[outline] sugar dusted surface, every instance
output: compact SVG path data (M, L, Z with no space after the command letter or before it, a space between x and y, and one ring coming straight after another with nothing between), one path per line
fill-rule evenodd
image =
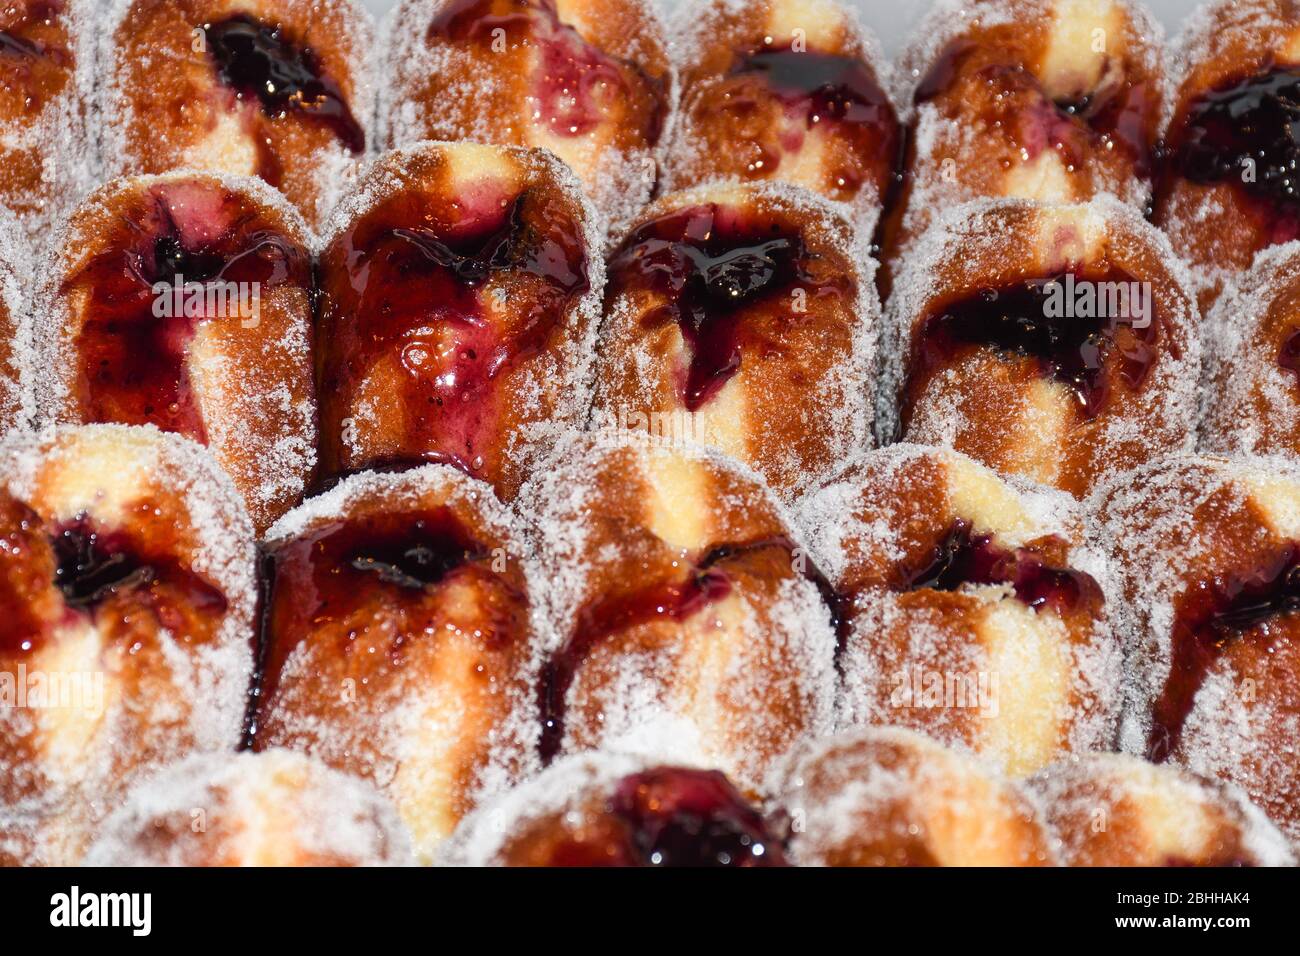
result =
M380 125L378 141L389 147L401 147L427 138L430 125L439 136L451 140L487 143L502 142L502 117L481 115L472 124L451 124L445 115L430 115L429 107L413 102L407 88L429 74L461 77L444 93L452 107L443 111L455 116L485 95L484 81L474 76L474 57L449 43L440 49L431 48L424 40L434 18L451 0L400 0L390 11L380 27L379 55L389 79L378 87L377 110ZM628 220L649 201L655 184L658 158L672 138L672 122L676 111L677 85L675 73L670 70L666 90L668 116L656 149L626 152L607 146L597 148L589 144L581 156L590 180L587 189L610 223ZM643 63L654 46L651 38L665 34L657 6L644 0L617 0L638 11L645 21L645 34L623 38L629 47L621 58Z
M77 442L130 443L151 446L153 479L158 486L179 497L195 538L201 545L190 555L189 566L222 591L229 607L212 641L191 645L184 636L161 630L161 646L175 693L147 702L159 729L147 761L132 772L146 772L186 755L167 728L182 720L196 750L229 749L238 743L252 667L251 641L257 596L253 527L231 482L204 449L189 440L160 432L151 426L90 425L13 433L0 443L0 482L19 501L29 501L48 474L79 468ZM73 820L96 819L110 810L101 788L126 782L115 777L117 757L124 749L138 747L139 741L122 738L119 716L141 705L139 701L113 700L106 709L100 731L80 765L77 785L85 790L78 798L72 792L49 795L54 806L2 808L17 821L11 825L16 835L52 820L76 829ZM15 708L3 708L0 718L18 734L29 733L31 715ZM0 772L16 772L0 753Z
M1076 211L1082 221L1104 227L1107 247L1130 260L1152 257L1181 295L1154 304L1166 323L1186 330L1187 344L1179 358L1163 352L1148 376L1132 410L1121 416L1108 416L1095 441L1115 448L1131 441L1153 457L1174 450L1192 451L1195 441L1195 429L1199 414L1200 320L1193 291L1196 287L1187 265L1175 254L1168 238L1148 224L1136 209L1105 194L1086 203L1055 206L1027 200L985 198L962 204L944 213L910 249L908 257L898 274L885 312L881 345L882 367L877 405L877 437L884 443L899 427L899 402L915 328L938 284L941 271L957 268L977 274L984 269L1000 275L1005 257L1005 237L996 224L1007 214L1031 222L1036 210ZM962 423L953 412L945 418L933 410L938 420L930 439L950 445ZM1167 422L1164 428L1151 428L1151 422Z
M126 128L142 121L135 113L127 95L135 70L167 72L170 52L161 50L157 62L150 56L132 64L119 54L116 34L145 0L82 0L92 6L102 2L104 9L94 9L95 27L84 31L93 47L93 74L84 89L94 90L91 119L99 133L98 154L102 159L91 181L139 172L139 158L130 155ZM288 24L311 24L326 33L351 38L347 68L352 87L350 102L356 120L365 129L368 151L373 151L375 139L374 110L376 80L373 72L376 26L370 14L357 0L276 0L274 7ZM328 146L311 157L318 197L314 208L302 211L313 222L320 222L330 208L347 195L358 159L333 137ZM150 134L166 141L170 136L167 130L154 128Z
M259 753L212 753L193 756L142 782L106 821L84 860L86 866L177 866L202 865L217 861L246 865L264 864L273 849L317 860L327 859L354 866L402 865L411 863L410 841L392 805L367 784L292 751L275 749ZM194 810L203 810L206 830L197 833L192 829ZM161 825L175 838L167 841L154 834Z
M157 185L197 179L226 194L242 197L271 223L277 223L287 237L310 251L316 240L302 216L279 192L259 179L186 169L158 175L116 179L100 187L80 204L55 250L39 265L30 330L20 356L20 375L33 404L37 426L76 421L73 388L77 375L77 338L67 333L76 319L60 286L76 268L101 250L97 247L104 225L118 215L111 204L134 192L143 192ZM227 469L240 475L249 509L260 516L278 503L300 497L316 464L316 410L314 393L295 400L287 383L245 381L238 368L248 361L208 349L206 364L190 369L200 389L207 383L214 393L204 403L204 421L209 447ZM311 345L307 323L298 323L270 346L283 366L312 368ZM266 421L284 422L284 428L266 428Z
M826 248L848 261L857 292L850 354L816 382L809 382L801 403L804 430L825 437L829 444L825 466L802 460L796 450L777 440L760 442L760 451L747 463L779 487L778 476L796 475L793 484L778 493L787 500L826 481L839 461L873 443L872 424L874 413L881 317L881 306L875 283L877 264L870 252L871 232L854 228L845 217L843 204L834 203L800 187L773 180L740 186L715 182L670 194L646 208L636 222L624 224L616 233L616 246L637 224L679 209L716 202L787 216L814 246ZM622 295L608 299L604 326L625 327L640 314L636 298ZM646 348L629 353L620 349L618 361L631 358L641 379L651 381L658 379L663 359ZM761 377L746 378L746 386L754 391L748 402L759 409L787 399L764 388ZM592 424L613 425L613 410L604 407L598 388ZM761 414L755 416L754 427L762 427Z
M600 747L633 752L665 762L712 762L740 784L757 786L769 770L761 749L774 737L766 702L783 699L798 701L810 718L798 737L830 732L835 686L829 613L814 584L800 577L781 580L773 602L757 608L742 595L742 619L733 626L752 639L745 655L729 662L726 703L736 726L703 726L662 699L656 691L664 675L654 667L654 658L623 660L615 673L602 675L601 701L605 704ZM622 558L616 542L601 539L614 524L631 537L644 529L637 502L629 501L610 517L609 505L592 506L598 497L611 494L601 483L607 468L619 461L632 481L652 456L666 455L699 461L724 483L715 500L717 514L771 513L789 532L796 548L806 548L787 512L755 472L711 449L687 443L670 445L638 433L600 429L592 432L561 434L554 439L552 457L538 468L516 501L517 511L531 522L539 559L547 574L540 589L548 623L543 638L547 652L558 652L570 638L567 625L594 596L596 575ZM803 662L796 672L785 672L761 663L783 659ZM568 695L570 713L583 702L577 685Z
M582 824L584 802L594 795L610 792L618 781L651 765L648 759L612 750L603 750L561 758L540 775L487 803L465 818L441 850L438 862L444 865L473 866L500 865L508 839L531 824L555 818L576 827Z

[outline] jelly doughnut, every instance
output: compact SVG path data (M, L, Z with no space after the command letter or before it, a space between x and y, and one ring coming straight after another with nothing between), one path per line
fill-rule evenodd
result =
M1107 193L1141 208L1151 193L1152 161L1165 94L1161 31L1140 4L1115 0L941 0L916 29L916 39L899 60L897 102L910 112L911 137L904 166L903 188L887 242L895 253L921 234L938 211L977 197L1012 197L1077 203Z
M760 812L720 771L654 764L644 759L601 751L564 758L530 781L503 795L467 819L449 842L445 862L470 866L627 867L766 867L786 865L781 846Z
M658 152L670 126L677 87L660 19L649 0L400 0L387 21L385 56L387 79L380 93L380 115L386 118L385 146L398 147L429 139L547 148L573 169L598 206L616 223L634 214L648 199L656 182Z
M75 863L90 827L114 807L131 783L194 751L234 748L239 741L253 659L250 645L256 601L254 544L252 526L230 482L201 448L184 439L148 428L98 425L10 435L0 445L0 697L0 819L0 858L47 863Z
M253 741L258 749L281 746L305 752L340 770L370 781L394 801L424 860L481 797L521 777L536 763L537 731L533 588L525 563L527 551L514 520L485 485L447 466L431 465L397 474L369 473L354 475L285 516L268 532L265 613Z
M194 756L139 784L103 824L84 861L87 866L392 866L411 862L409 839L391 804L368 785L295 752L277 749L258 753L217 753Z
M1202 307L1207 309L1226 279L1248 267L1259 250L1300 237L1300 193L1296 187L1295 169L1300 149L1292 123L1295 99L1300 95L1300 14L1289 0L1235 0L1202 6L1185 24L1173 62L1176 90L1171 96L1165 133L1165 155L1156 195L1154 222L1165 230L1198 279Z
M1039 798L1049 827L1056 836L1063 864L1073 866L1189 866L1294 865L1294 854L1272 823L1235 788L1124 754L1093 754L1072 757L1037 774L1026 783Z
M114 180L79 205L47 267L34 332L42 356L35 392L42 422L150 424L206 444L240 489L259 533L300 499L315 462L315 413L311 361L312 266L305 224L280 196L259 181L188 172Z
M1172 456L1115 477L1094 494L1096 540L1111 553L1119 584L1118 621L1131 644L1129 701L1121 737L1122 749L1239 786L1293 842L1300 839L1300 768L1295 759L1295 742L1300 736L1300 617L1296 567L1300 557L1300 468L1291 460Z
M850 10L832 0L692 0L679 6L669 33L682 39L676 54L681 64L682 99L672 144L665 157L665 180L669 189L686 188L719 179L778 180L799 185L832 200L852 205L854 222L870 237L884 202L892 192L903 134L888 93L890 68Z
M823 480L848 453L870 445L879 307L865 236L811 194L781 184L705 186L667 196L650 206L625 235L607 262L606 312L597 347L595 420L609 427L642 430L669 440L684 438L721 449L754 468L782 493Z
M958 452L903 443L859 456L821 490L802 499L797 509L816 558L839 594L849 629L840 662L842 685L839 720L843 726L894 724L923 732L946 745L972 751L1012 773L1032 772L1060 754L1114 746L1119 716L1122 647L1112 637L1105 592L1110 575L1099 552L1086 543L1082 511L1069 495L1018 479L1004 479Z
M539 449L528 433L535 422L561 421L579 425L590 403L589 376L604 276L596 217L569 171L545 152L462 143L429 144L384 154L364 175L356 193L336 211L320 263L317 377L320 398L322 470L326 478L357 470L432 461L449 463L492 484L506 498L513 494Z
M256 177L281 190L308 221L318 224L344 189L368 145L372 94L367 62L373 43L373 24L361 5L351 0L113 0L97 29L102 76L97 95L106 175L156 174L183 167Z
M1131 209L1108 197L1080 205L1045 205L1022 200L981 201L956 209L919 242L899 272L886 317L880 430L883 437L898 433L910 441L951 446L1002 472L1020 474L1082 497L1106 473L1131 467L1164 453L1191 450L1194 443L1200 362L1199 315L1186 271L1164 238Z
M1205 450L1229 453L1300 455L1300 278L1300 243L1293 242L1263 250L1252 267L1229 282L1205 319L1205 367L1203 376L1201 448Z
M690 446L670 446L616 431L604 430L561 439L551 460L522 490L517 506L538 523L539 560L549 573L545 589L548 630L539 696L543 723L542 757L602 748L646 754L656 760L718 768L744 788L760 784L773 759L802 737L828 731L833 703L835 635L823 592L827 586L765 487L751 472L710 451Z
M789 852L798 865L846 867L913 866L1043 866L1057 863L1053 847L1036 804L1018 785L985 769L978 761L945 748L920 734L894 726L859 730L805 744L791 755L784 769L785 779L773 800L790 824Z
M50 227L81 189L88 185L95 171L87 125L86 91L90 82L95 4L89 0L7 0L0 8L0 205L15 213L31 242L40 243L47 239Z

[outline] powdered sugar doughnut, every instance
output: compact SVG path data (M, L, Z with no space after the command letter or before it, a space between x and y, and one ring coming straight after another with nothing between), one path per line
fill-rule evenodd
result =
M653 764L641 758L603 751L564 758L537 777L488 804L465 821L449 843L445 862L462 865L550 866L757 867L782 866L785 862L779 840L774 837L761 813L718 771Z
M345 192L351 168L365 154L373 95L366 58L373 46L373 24L364 9L353 0L111 0L97 27L101 81L97 86L106 176L162 172L184 166L260 178L280 189L311 223L320 222L334 201Z
M465 140L549 149L571 167L601 209L616 223L634 214L648 199L656 181L658 150L669 129L676 96L676 78L668 59L662 25L652 5L644 0L401 0L386 22L385 62L390 81L381 90L379 116L387 118L386 146L405 146L424 139Z
M682 70L682 102L672 146L665 155L665 180L669 189L686 188L717 179L778 180L803 186L832 200L851 205L854 222L869 237L894 180L903 135L887 91L891 69L852 11L832 0L693 0L678 6L669 35L682 38L675 53Z
M333 767L370 780L392 799L412 834L416 852L425 859L480 798L524 776L536 763L537 736L534 583L515 521L494 498L489 487L445 466L428 466L398 474L360 473L285 516L268 534L267 595L255 745L260 749L282 745L319 757Z
M317 363L320 399L322 470L327 477L360 469L433 461L448 462L492 484L503 497L511 497L540 449L528 435L531 424L553 421L579 424L590 404L589 371L604 279L600 250L602 227L570 172L544 151L469 144L431 143L382 155L365 173L356 193L335 212L321 259Z
M315 462L315 410L310 359L312 266L305 223L277 193L256 180L184 171L116 180L97 190L75 211L57 249L43 268L45 275L35 314L37 416L44 422L151 424L207 445L236 483L260 532L299 500Z
M887 313L881 435L899 434L915 442L949 445L1002 472L1020 474L1081 496L1106 474L1172 451L1190 450L1194 442L1200 360L1199 317L1187 274L1165 239L1131 209L1108 197L1082 205L1048 205L1019 200L982 201L955 209L915 249L901 271Z
M1202 446L1205 450L1252 454L1300 454L1300 278L1300 242L1292 242L1261 251L1253 267L1229 282L1205 321L1206 363L1202 394Z
M1094 494L1097 542L1110 551L1120 584L1119 620L1134 648L1127 670L1131 678L1129 711L1123 727L1123 749L1239 785L1293 841L1300 839L1300 766L1295 743L1300 736L1300 651L1296 564L1300 563L1300 469L1291 459L1234 459L1170 457L1114 478Z
M1193 265L1203 309L1209 307L1225 280L1249 266L1256 252L1272 244L1300 238L1300 192L1296 191L1294 171L1300 152L1291 123L1294 100L1300 93L1300 14L1289 0L1233 0L1204 5L1183 26L1172 65L1176 89L1167 109L1166 155L1156 199L1154 221L1168 233L1176 249Z
M1049 826L1058 840L1063 864L1074 866L1175 866L1294 865L1294 855L1279 831L1235 787L1117 753L1073 756L1031 778L1026 784L1039 798Z
M775 800L790 825L789 851L799 865L821 866L1038 866L1055 864L1055 855L1037 807L1017 785L986 770L977 761L949 750L912 731L889 727L860 730L816 741L797 749L788 760Z
M1142 6L1120 0L942 0L917 27L916 39L899 60L897 103L910 111L912 137L905 162L903 191L886 242L894 254L920 235L938 210L979 197L1015 197L1073 203L1108 193L1136 206L1145 204L1151 192L1152 155L1164 97L1161 31Z
M51 225L93 178L92 150L86 124L86 95L93 79L93 25L96 5L90 0L7 0L0 8L0 204L16 214L29 242L40 244L48 239Z
M760 783L772 760L800 738L829 730L833 700L835 636L813 566L768 492L752 473L717 454L693 447L653 444L633 432L602 431L566 438L521 493L517 507L539 524L539 559L547 569L546 606L550 625L542 684L543 756L605 748L646 754L659 761L717 767L743 787Z
M238 743L252 666L251 641L256 597L252 527L230 483L200 447L151 428L89 426L34 433L14 433L0 444L0 690L7 699L0 717L0 856L31 863L75 863L91 828L136 780L194 751L232 748Z
M218 753L193 756L136 786L126 801L104 823L84 862L89 866L398 866L411 861L409 839L392 806L367 784L290 750L272 750L261 753Z
M973 751L1013 774L1035 771L1062 753L1114 746L1119 715L1122 648L1113 638L1103 590L1110 578L1100 554L1084 542L1083 518L1077 505L1068 495L1020 480L1004 480L967 457L948 450L899 443L858 457L823 489L802 499L797 510L819 563L838 590L849 626L841 664L841 725L894 724L922 731L943 744Z
M703 187L661 198L637 220L610 258L605 317L597 349L595 419L608 426L643 430L667 438L684 438L717 447L755 468L783 494L822 481L848 453L870 445L879 305L873 282L875 264L866 253L866 239L826 204L801 190L776 183Z

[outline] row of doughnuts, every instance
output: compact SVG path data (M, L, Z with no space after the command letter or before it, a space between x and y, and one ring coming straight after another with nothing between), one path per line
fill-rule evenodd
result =
M258 557L252 524L232 483L198 444L147 426L91 425L12 435L0 444L4 488L0 646L9 693L31 697L1 711L0 851L10 863L82 860L119 805L136 817L183 782L177 762L210 753L291 751L364 782L379 794L353 808L366 819L380 800L393 812L380 829L416 860L451 860L471 833L533 805L527 786L554 792L552 768L585 754L620 754L722 774L739 793L772 799L791 752L836 734L884 726L923 736L994 779L1030 777L1089 754L1119 751L1230 788L1234 805L1283 834L1259 860L1280 860L1300 837L1295 572L1300 526L1300 470L1290 461L1172 456L1123 474L1084 501L1020 478L1005 478L953 450L903 443L859 455L831 482L787 508L752 470L713 450L607 430L564 433L511 505L450 464L353 475L290 512L271 528ZM173 841L189 839L184 828L159 824ZM316 771L283 769L305 787ZM1137 844L1138 854L1184 855ZM244 774L210 761L205 772Z
M985 195L1082 202L1104 192L1146 207L1197 269L1203 305L1263 247L1296 238L1287 101L1300 22L1285 0L1234 0L1213 5L1193 18L1168 53L1159 27L1140 4L1117 0L940 0L895 64L886 61L852 13L830 0L707 0L681 5L667 27L642 0L454 0L401 2L379 31L352 0L266 0L238 5L190 0L13 0L0 13L0 112L6 120L4 198L39 238L69 199L110 177L191 167L260 177L281 189L313 226L347 193L350 170L363 155L429 138L548 148L566 162L615 223L634 216L656 189L673 191L720 178L781 179L852 206L869 232L883 203L896 197L882 238L892 259L945 207Z

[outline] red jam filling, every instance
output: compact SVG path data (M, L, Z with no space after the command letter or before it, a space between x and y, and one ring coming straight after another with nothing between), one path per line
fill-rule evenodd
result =
M936 310L920 327L912 351L904 402L907 413L936 373L980 349L1035 359L1041 375L1068 386L1076 397L1081 414L1090 420L1106 410L1113 392L1112 376L1117 375L1130 391L1140 390L1158 356L1156 344L1159 321L1155 314L1143 316L1101 315L1112 310L1100 306L1102 283L1118 283L1133 291L1142 285L1119 270L1102 275L1075 274L1072 282L1067 275L1022 281L1000 289L986 289ZM1095 292L1092 307L1077 309L1067 290L1084 288L1085 284ZM1071 315L1072 310L1091 314Z
M1256 204L1258 214L1268 223L1271 242L1283 242L1300 237L1300 180L1296 179L1300 150L1296 129L1300 126L1300 67L1277 66L1241 79L1233 79L1202 95L1190 105L1169 150L1169 170L1187 180L1200 184L1230 183Z
M309 47L299 47L288 38L283 27L264 23L244 14L237 14L218 22L204 25L208 48L222 83L242 98L256 98L265 116L274 119L291 113L321 124L330 130L350 152L360 154L365 148L365 133L354 117L339 87L324 73L318 56Z
M963 585L1011 585L1017 600L1034 609L1050 608L1058 612L1070 611L1085 604L1100 600L1100 588L1089 575L1070 569L1051 566L1032 550L1023 548L1007 549L998 545L991 534L973 535L971 522L958 519L945 532L925 565L905 574L902 581L902 590L921 590L956 591Z
M318 335L318 386L324 432L321 463L327 476L373 463L344 460L340 435L356 400L379 365L395 370L397 391L387 399L400 403L405 416L403 433L395 440L396 449L375 464L441 461L481 477L491 469L502 403L511 400L498 386L502 376L543 350L574 300L589 289L585 246L581 231L562 201L530 189L508 201L480 204L489 211L455 220L442 202L413 189L382 204L361 218L326 254ZM524 286L501 297L506 317L494 313L494 299L483 286L496 278Z
M1289 544L1266 556L1246 572L1234 571L1195 585L1186 592L1177 610L1172 633L1172 660L1166 684L1153 706L1152 725L1148 741L1148 759L1158 763L1168 758L1180 745L1183 728L1200 688L1218 660L1236 641L1261 639L1262 635L1252 633L1257 628L1300 611L1300 545Z
M109 233L101 238L101 252L65 281L60 292L73 303L83 291L90 302L77 337L79 372L76 393L84 421L148 424L206 443L206 429L188 369L188 349L199 323L205 319L239 317L238 306L287 283L310 288L311 261L307 252L251 213L242 212L234 197L222 200L216 222L198 222L195 210L171 201L172 194L202 197L206 186L156 186L142 208L129 209L114 219ZM183 293L182 282L228 293L221 296ZM208 302L225 315L208 315Z
M650 328L674 321L691 353L682 385L683 403L691 412L702 408L740 369L747 346L759 344L746 332L744 316L747 309L788 295L798 285L812 301L824 295L844 295L845 281L816 281L807 270L810 256L799 234L784 223L712 204L675 211L643 224L630 234L610 261L608 298L636 289L649 289L667 301L642 319Z
M658 143L667 109L663 83L647 75L635 62L614 58L585 40L574 28L560 20L555 0L452 0L434 17L428 32L429 41L471 42L490 47L503 35L511 46L528 45L540 50L536 76L542 115L554 136L585 136L605 119L610 101L623 102L622 115L641 113L641 138L649 147Z

